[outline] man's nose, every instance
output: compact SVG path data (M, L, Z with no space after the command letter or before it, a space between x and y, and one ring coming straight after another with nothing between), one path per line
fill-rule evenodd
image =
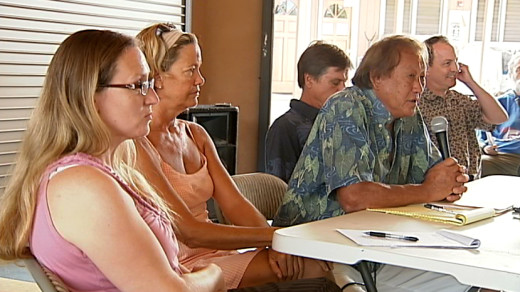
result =
M417 79L414 82L413 86L412 91L419 94L423 92L424 88L424 79L421 77Z

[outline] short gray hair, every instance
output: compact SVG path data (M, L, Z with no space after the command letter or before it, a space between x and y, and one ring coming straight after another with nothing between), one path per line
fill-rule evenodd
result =
M514 77L515 72L515 67L519 62L520 64L520 52L517 52L513 55L512 55L508 63L508 73L512 80Z

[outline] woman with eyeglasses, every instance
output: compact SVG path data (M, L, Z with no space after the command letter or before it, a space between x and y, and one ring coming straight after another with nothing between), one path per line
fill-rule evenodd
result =
M155 89L161 101L153 107L153 116L150 133L143 139L136 140L138 147L138 168L169 204L175 214L175 230L180 242L179 261L189 269L195 269L213 262L222 268L227 288L246 287L263 283L284 281L294 279L318 277L331 275L329 264L320 261L280 254L266 247L271 245L274 229L267 224L265 217L248 201L242 196L221 162L212 139L201 125L176 118L182 112L198 103L199 92L205 81L201 73L202 57L196 36L190 33L185 33L169 24L156 24L142 30L137 36L150 67L151 76L155 77ZM225 216L233 225L213 224L208 218L206 201L211 198L215 199ZM238 253L236 249L255 247L254 251Z
M131 37L110 31L86 30L72 34L60 45L49 66L40 98L28 126L12 176L0 201L0 258L6 260L20 259L32 253L40 263L58 275L71 291L225 291L221 268L212 264L187 274L178 261L178 247L172 224L174 216L148 183L132 166L136 151L131 139L147 135L152 117L152 108L158 101L144 56Z

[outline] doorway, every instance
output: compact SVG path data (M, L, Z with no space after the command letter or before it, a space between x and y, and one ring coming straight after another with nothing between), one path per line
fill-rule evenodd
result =
M271 101L271 108L269 126L278 117L288 110L290 99L300 97L301 91L297 84L297 61L302 52L315 40L322 40L336 45L342 49L350 56L352 40L352 6L357 1L331 0L317 0L313 1L301 0L275 0L273 14L273 35L272 68Z
M259 115L259 144L257 162L259 172L264 170L265 136L268 128L274 120L287 111L292 98L299 99L301 91L297 84L297 59L313 40L323 40L334 44L343 49L351 58L355 66L355 58L351 56L357 52L356 42L357 32L351 27L356 21L356 16L359 12L359 0L273 0L271 1L263 1L263 45L262 52Z

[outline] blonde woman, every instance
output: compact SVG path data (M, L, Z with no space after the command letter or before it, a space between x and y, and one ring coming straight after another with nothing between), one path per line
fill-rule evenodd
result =
M161 101L153 109L154 113L150 132L146 139L138 139L138 164L141 171L168 203L176 214L176 232L180 240L179 261L189 269L196 269L209 263L217 263L223 270L227 288L244 287L263 283L326 276L331 268L324 262L281 254L265 248L271 244L274 229L267 224L265 218L242 196L218 157L215 146L207 132L198 124L177 119L177 116L188 108L197 105L200 89L205 81L200 70L202 63L201 51L195 35L183 32L168 24L155 24L141 31L137 36L151 69L151 74L155 79L155 89ZM226 216L235 226L215 224L208 219L206 202L210 197L215 199ZM253 252L237 253L236 248L257 247Z
M73 34L60 45L49 66L39 103L30 121L12 177L0 202L0 258L7 260L23 258L31 251L40 263L57 274L72 291L224 291L224 283L219 266L209 265L194 273L182 273L177 257L178 249L168 210L162 200L132 167L131 162L134 153L130 139L148 135L153 106L159 101L153 89L154 82L144 57L132 38L111 31L85 30Z

